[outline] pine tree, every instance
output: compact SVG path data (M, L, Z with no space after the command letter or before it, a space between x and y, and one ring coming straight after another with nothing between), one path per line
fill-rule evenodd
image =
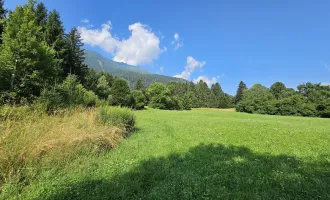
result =
M54 10L50 12L48 16L44 34L45 40L49 46L53 48L55 51L55 56L61 69L65 68L64 67L64 61L63 59L65 56L66 51L65 46L66 44L63 38L64 34L64 29L62 21L61 21L59 13L55 10Z
M31 0L22 7L18 6L8 17L3 35L3 43L0 54L0 67L1 85L2 89L6 89L8 91L16 92L19 97L24 97L28 98L40 95L41 88L48 84L53 84L58 74L58 70L54 56L55 53L53 49L48 46L42 39L42 35L41 28L37 25L34 8L35 6L35 1Z
M85 54L83 48L82 50L83 43L82 43L80 34L76 28L72 28L70 32L65 36L65 53L62 66L62 78L65 78L68 74L73 74L77 75L79 80L83 83L85 77L88 72L88 66L83 63L85 59Z
M4 30L4 20L6 16L7 11L8 10L4 9L3 5L4 7L4 0L0 0L0 47L2 43L2 34Z
M234 100L234 104L237 104L242 100L244 91L247 89L246 84L242 81L240 81L236 94Z
M41 3L38 3L35 9L36 21L37 25L41 27L41 32L43 32L44 33L46 28L47 20L47 16L48 16L47 12L48 12L46 7L45 6L43 2L39 2Z

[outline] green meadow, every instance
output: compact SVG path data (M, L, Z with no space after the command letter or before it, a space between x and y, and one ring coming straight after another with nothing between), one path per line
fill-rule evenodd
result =
M172 111L149 109L135 112L136 118L136 125L134 131L113 149L93 156L81 156L73 160L67 165L60 169L52 170L45 169L18 194L7 198L20 199L330 199L330 119L294 117L272 116L238 113L229 111L213 110Z

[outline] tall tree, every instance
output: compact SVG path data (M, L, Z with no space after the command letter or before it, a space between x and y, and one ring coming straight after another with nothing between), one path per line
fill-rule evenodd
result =
M236 94L234 100L234 104L238 104L243 98L244 91L247 89L246 84L242 81L240 81Z
M109 101L110 105L122 106L126 106L128 103L130 92L129 84L128 83L125 79L117 78L115 80L110 92L110 97Z
M54 10L50 12L48 16L44 34L45 40L49 46L53 48L55 51L55 56L61 69L65 68L64 67L64 59L66 51L66 44L63 38L64 34L64 29L62 21L61 21L59 13L55 10Z
M196 88L196 96L198 100L198 107L210 107L208 99L210 99L211 95L211 92L207 84L202 80L200 80L197 84L195 90Z
M14 11L9 14L3 35L3 43L0 54L0 65L1 87L17 93L21 97L29 97L39 95L42 87L46 84L53 84L58 74L58 70L54 56L55 52L41 39L42 35L41 28L37 25L34 8L36 1L30 0L24 7L18 6Z
M88 72L88 66L83 63L85 59L85 54L83 49L82 48L83 45L80 34L76 28L72 28L71 30L65 37L66 44L65 47L66 52L63 60L62 71L62 76L63 78L67 76L69 74L73 74L77 75L79 80L83 83L85 77Z
M4 30L4 20L6 16L7 11L8 10L4 9L4 0L0 0L0 47L2 43L2 34Z
M41 28L41 32L43 32L44 33L46 28L47 20L47 13L48 13L47 9L44 4L45 3L41 2L37 4L35 10L36 20L37 26L38 24Z
M270 91L276 99L280 99L283 95L283 94L286 90L286 86L281 82L276 82L270 87Z

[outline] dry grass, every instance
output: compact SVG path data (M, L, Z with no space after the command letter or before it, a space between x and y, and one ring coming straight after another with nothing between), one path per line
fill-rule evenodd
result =
M123 138L124 134L122 129L101 124L96 121L96 109L87 110L81 109L76 109L56 116L50 116L31 113L23 118L17 118L13 119L9 118L0 120L0 189L2 184L10 182L21 182L29 177L31 169L35 172L41 167L52 167L64 164L70 161L73 156L77 156L80 153L96 153L106 149L110 149L114 147L119 140ZM23 115L27 115L25 111Z
M217 108L193 108L193 110L214 110L223 111L236 112L236 109L234 108L225 108L221 109Z

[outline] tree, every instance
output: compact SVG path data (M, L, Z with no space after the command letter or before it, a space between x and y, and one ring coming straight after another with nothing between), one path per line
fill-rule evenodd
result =
M54 84L55 81L58 75L58 68L56 60L54 57L55 52L42 39L42 34L41 29L37 24L34 9L35 5L35 1L31 0L22 7L18 6L14 11L9 14L3 35L3 42L0 54L0 70L1 86L2 90L6 90L9 92L15 92L20 98L23 97L30 99L40 94L41 88L48 84Z
M276 99L278 99L282 98L283 95L287 88L286 87L283 83L279 82L275 82L270 88L270 91Z
M95 92L97 96L101 99L107 99L110 94L110 87L108 81L107 81L105 76L103 74L98 80L96 88L96 92Z
M62 69L62 78L66 78L65 77L70 74L74 74L77 75L78 79L83 83L85 77L88 72L88 66L83 63L85 59L85 54L83 48L82 50L83 43L81 42L81 38L80 34L76 28L72 28L70 32L65 36L65 52L63 60Z
M4 9L4 0L0 0L0 47L2 43L2 34L4 30L4 20L6 16L7 11L8 10Z
M211 96L211 92L207 84L202 80L200 80L197 84L195 88L196 90L196 96L198 100L198 107L210 107L209 104L209 100Z
M43 2L39 2L41 3L38 3L35 10L36 20L37 25L41 27L41 32L44 33L46 28L47 20L48 15L47 14L48 11Z
M247 89L246 84L242 81L240 81L236 94L234 100L234 104L238 104L243 98L244 91Z
M44 33L47 44L53 48L56 52L56 57L59 61L60 66L64 65L63 64L63 59L65 56L65 42L63 38L64 34L64 29L62 21L61 21L59 13L55 10L54 10L49 13L45 27L45 31Z
M131 92L133 102L130 103L133 108L136 109L143 109L145 105L145 96L142 91L138 90L133 90L132 93Z
M129 100L130 90L128 82L125 80L120 78L116 78L113 85L111 88L109 100L110 101L109 103L110 105L121 106L127 106L128 100Z
M147 95L150 101L150 103L151 107L156 108L163 109L167 109L167 104L170 100L169 95L170 97L170 90L165 86L161 83L154 83L150 85L146 92Z
M146 87L144 82L140 79L137 79L139 80L135 83L134 88L135 90L144 91L145 91Z
M259 84L255 84L249 89L244 92L244 96L237 106L237 110L241 112L256 113L263 114L267 114L269 109L274 109L269 107L269 105L272 105L272 101L275 100L273 96L267 88Z

